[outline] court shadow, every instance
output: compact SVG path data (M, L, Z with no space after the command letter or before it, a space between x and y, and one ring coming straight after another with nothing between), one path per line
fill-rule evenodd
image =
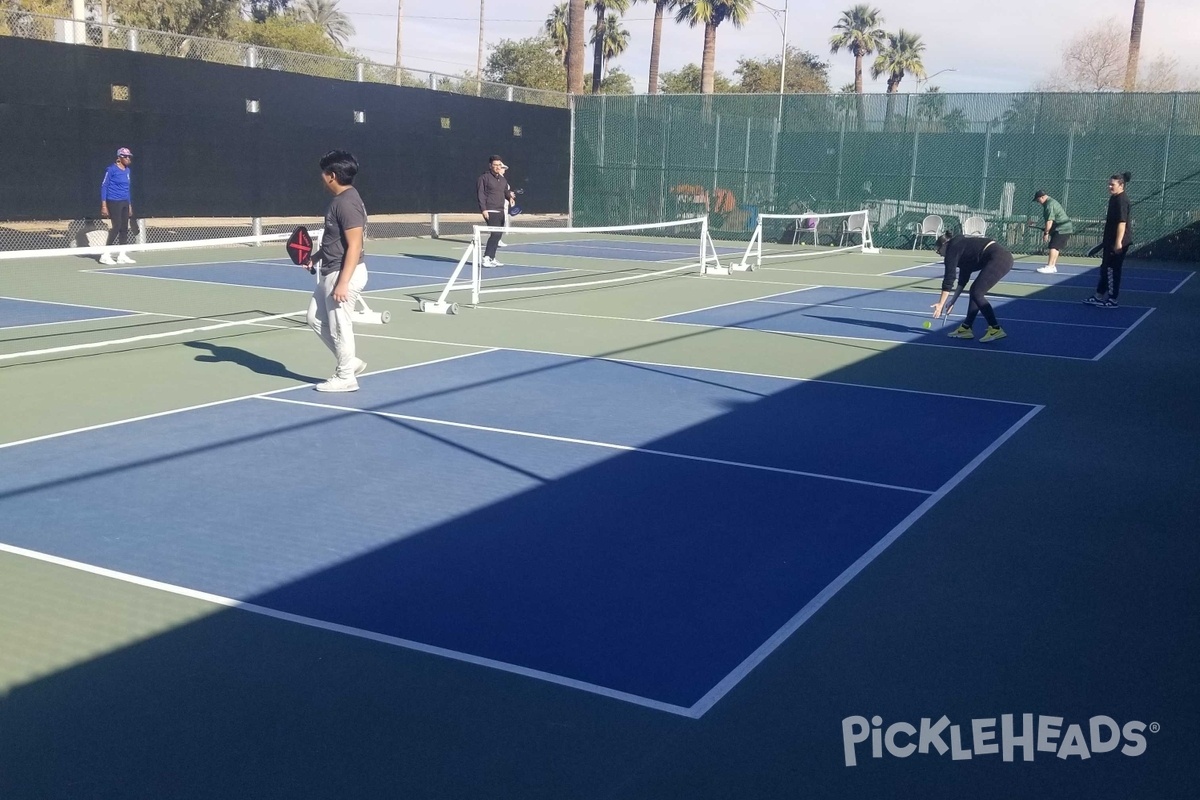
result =
M838 323L889 331L897 333L908 334L918 333L914 326L843 317L808 314L809 318L823 320L834 323Z
M240 348L218 345L202 341L190 341L183 344L188 347L208 351L208 355L197 355L195 361L210 363L230 362L238 364L256 373L286 378L302 382L318 382L324 378L304 375L291 371L281 362L266 358Z

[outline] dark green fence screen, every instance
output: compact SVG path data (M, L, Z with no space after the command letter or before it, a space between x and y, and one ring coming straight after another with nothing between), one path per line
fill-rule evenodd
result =
M1200 218L1200 94L932 94L911 95L724 95L590 96L574 98L572 214L576 227L661 221L707 213L715 236L728 239L748 238L759 212L824 212L869 208L878 246L910 247L914 226L929 213L941 215L949 228L969 216L983 216L992 235L1027 253L1040 247L1041 208L1031 199L1038 188L1059 199L1078 224L1068 252L1085 252L1099 241L1110 175L1129 171L1137 251L1142 257L1199 260L1197 222Z

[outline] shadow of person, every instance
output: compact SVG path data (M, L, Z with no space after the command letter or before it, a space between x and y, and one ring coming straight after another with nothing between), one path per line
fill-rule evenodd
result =
M307 383L319 382L325 379L299 374L291 371L281 362L269 359L240 348L218 345L203 341L190 341L184 343L187 347L208 351L208 354L196 356L196 361L207 363L228 362L238 364L256 373L286 378Z

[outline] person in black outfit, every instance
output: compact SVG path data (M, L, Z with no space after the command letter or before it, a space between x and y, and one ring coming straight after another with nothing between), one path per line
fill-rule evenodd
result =
M1013 267L1014 257L1009 251L992 239L957 235L947 232L937 239L937 251L944 259L945 270L939 300L933 306L933 318L940 317L948 300L957 280L956 298L965 288L972 273L978 273L970 286L968 311L964 322L948 335L952 338L974 339L972 327L978 314L983 313L989 327L981 338L981 342L991 342L1006 336L986 295Z
M515 202L516 197L503 173L507 169L499 155L491 155L489 159L489 171L480 176L477 182L477 193L480 210L486 224L491 227L499 228L504 226L505 218L505 201ZM496 267L503 266L495 259L502 233L494 232L489 235L482 261L482 267Z
M1130 203L1125 188L1132 177L1130 171L1109 177L1108 188L1110 195L1102 244L1103 252L1098 285L1094 295L1085 299L1085 304L1103 308L1116 308L1120 287L1122 267L1132 241L1132 221Z

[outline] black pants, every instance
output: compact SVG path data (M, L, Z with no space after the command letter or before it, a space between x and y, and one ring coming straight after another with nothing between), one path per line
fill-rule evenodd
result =
M130 203L126 201L106 201L112 226L107 238L107 245L110 246L118 243L122 246L128 244L128 239L130 215Z
M1103 253L1099 280L1096 294L1101 297L1107 294L1111 299L1116 300L1119 294L1123 264L1129 248L1128 245L1117 252L1113 252L1111 247L1106 246Z
M1012 254L998 245L993 244L984 251L984 264L969 288L969 306L964 325L970 327L974 322L978 314L982 312L989 325L996 328L999 324L993 309L986 295L1012 268L1014 263Z
M485 247L485 257L490 258L495 258L502 235L499 231L490 234ZM504 211L488 211L488 226L493 227L503 227L504 223Z

